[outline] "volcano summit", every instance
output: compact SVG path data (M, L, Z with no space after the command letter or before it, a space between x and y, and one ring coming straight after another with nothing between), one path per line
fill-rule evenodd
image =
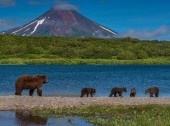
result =
M78 13L76 10L66 10L56 9L52 9L48 11L41 16L37 18L31 22L27 24L20 27L14 28L0 33L3 34L10 34L24 36L52 36L71 37L88 37L107 38L114 38L117 34L116 32L106 27L94 22Z

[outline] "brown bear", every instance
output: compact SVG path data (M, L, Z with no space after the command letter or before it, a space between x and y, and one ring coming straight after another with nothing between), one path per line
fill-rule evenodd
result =
M110 96L111 98L114 93L114 97L117 97L117 93L120 94L118 95L122 97L122 93L125 92L127 92L127 89L125 87L121 88L115 87L116 88L112 88Z
M86 93L88 98L89 94L90 94L92 98L94 94L95 96L96 90L97 89L91 88L83 88L81 91L81 96L79 97L83 97Z
M137 92L136 88L132 88L131 90L130 97L135 97Z
M35 89L37 89L37 92L38 96L42 96L42 84L48 83L48 80L46 76L45 75L41 75L33 76L25 75L27 76L22 76L17 79L15 85L15 91L16 89L15 95L21 95L21 94L23 90L24 89L29 90L29 95L32 96L34 92Z
M150 93L150 97L153 97L153 94L155 94L155 97L159 97L159 88L157 87L151 87L145 90L145 94Z

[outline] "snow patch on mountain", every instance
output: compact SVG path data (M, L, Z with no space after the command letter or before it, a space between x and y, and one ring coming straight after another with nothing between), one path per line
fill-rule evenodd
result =
M24 31L25 32L26 32L31 29L29 28Z
M24 27L23 27L20 29L16 31L12 32L12 34L16 34L18 32L22 30L35 23L36 21L37 23L37 20L29 24Z
M34 31L35 33L39 25L42 25L46 18L46 17L43 19L38 21L37 24L34 29L30 34L30 35L34 33Z
M117 34L108 29L102 26L98 26L101 28L115 35Z

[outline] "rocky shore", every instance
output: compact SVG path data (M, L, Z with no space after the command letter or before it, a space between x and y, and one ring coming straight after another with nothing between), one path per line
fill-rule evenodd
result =
M140 97L133 98L127 97L119 98L121 97L115 97L117 98L111 97L92 97L94 98L88 97L89 98L85 97L81 98L77 97L44 97L32 96L34 97L26 96L0 96L0 111L6 111L13 110L11 111L20 110L29 110L34 109L53 108L69 108L80 107L99 106L107 106L126 105L134 105L153 104L170 104L170 98L166 98L162 97L158 98Z

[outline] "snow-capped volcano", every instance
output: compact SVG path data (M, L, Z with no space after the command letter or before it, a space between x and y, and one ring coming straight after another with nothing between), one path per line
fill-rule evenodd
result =
M20 27L19 27L2 32L0 33L3 34L10 34L24 36L54 36L73 37L89 37L108 38L114 38L117 34L116 32L104 26L94 22L78 13L77 11L73 10L64 10L52 9L48 11L41 16L29 23Z

